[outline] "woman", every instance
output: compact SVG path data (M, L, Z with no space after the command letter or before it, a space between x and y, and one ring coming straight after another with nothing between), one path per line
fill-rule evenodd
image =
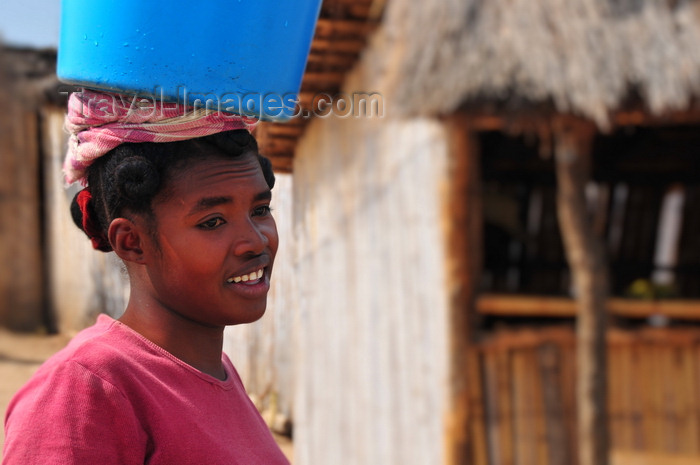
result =
M269 161L258 154L256 141L250 134L253 121L225 114L193 113L166 103L140 112L120 105L113 95L85 91L71 96L66 127L73 133L65 168L66 180L87 186L75 198L71 210L76 224L87 234L96 250L113 251L123 260L130 279L130 299L119 321L102 314L95 325L79 333L64 350L49 359L17 394L7 409L4 464L141 464L244 465L288 463L250 400L231 362L222 351L224 326L252 322L263 316L278 239L269 204L274 178Z

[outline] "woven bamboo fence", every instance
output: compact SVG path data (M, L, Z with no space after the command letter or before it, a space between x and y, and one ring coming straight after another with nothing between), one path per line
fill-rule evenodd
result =
M473 465L570 465L576 463L575 352L575 336L571 328L545 328L547 329L498 332L475 346L472 359L471 405L473 414L470 426L474 439ZM634 451L636 456L695 457L695 463L700 463L700 329L647 328L639 331L610 330L608 337L608 407L613 457L623 457Z

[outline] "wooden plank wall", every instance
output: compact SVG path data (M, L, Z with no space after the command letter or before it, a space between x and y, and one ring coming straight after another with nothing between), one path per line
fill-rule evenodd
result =
M575 416L575 344L573 331L567 327L498 332L474 347L480 369L475 371L478 400L484 407L483 415L475 419L470 429L483 432L484 441L479 453L474 454L473 465L571 465L576 463ZM635 331L611 330L608 336L609 364L609 413L611 444L617 463L626 463L626 456L694 457L700 462L700 329L647 329Z
M433 120L381 120L332 117L311 122L296 152L294 164L294 233L297 244L296 280L299 288L297 390L295 405L295 465L335 464L352 465L380 464L424 465L445 463L444 429L448 394L448 336L449 294L446 284L446 268L442 196L447 176L448 135L443 125Z
M44 278L42 261L41 212L41 198L39 180L38 116L35 99L29 92L20 92L19 85L9 71L19 64L10 61L16 59L6 55L0 46L0 147L0 260L2 264L0 271L0 325L17 330L36 330L44 325Z
M295 378L295 320L296 314L295 295L296 291L295 286L298 280L293 261L294 244L291 225L292 199L292 175L277 173L271 206L277 225L280 243L273 270L273 274L266 313L261 320L251 324L227 328L225 334L224 349L231 358L244 383L248 392L270 427L281 433L289 434L293 417L293 409Z

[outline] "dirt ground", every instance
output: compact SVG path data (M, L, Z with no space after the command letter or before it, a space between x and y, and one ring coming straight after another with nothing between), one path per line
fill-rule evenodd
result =
M31 376L48 357L65 346L70 339L65 335L16 334L0 329L0 418L3 424L6 408L12 396ZM277 441L285 454L291 462L293 453L292 443L288 438L276 436ZM0 452L4 443L4 428L0 428Z

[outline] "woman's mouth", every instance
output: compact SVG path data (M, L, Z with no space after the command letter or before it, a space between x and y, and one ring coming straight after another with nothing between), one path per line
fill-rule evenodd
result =
M232 283L242 283L248 285L253 285L257 284L261 281L265 269L261 268L245 275L231 277L227 279L227 283L231 284Z

